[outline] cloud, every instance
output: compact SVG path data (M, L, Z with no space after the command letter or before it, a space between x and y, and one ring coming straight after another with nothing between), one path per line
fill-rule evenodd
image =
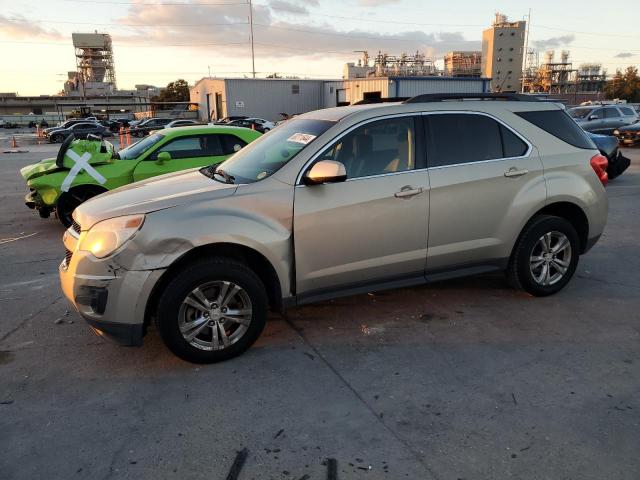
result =
M402 1L400 0L359 0L359 4L362 6L367 6L372 7L388 5L400 3Z
M451 50L480 50L480 41L467 41L459 32L426 33L420 30L406 31L396 34L385 34L376 30L354 29L346 31L338 30L329 22L308 25L292 22L276 13L276 7L286 3L288 7L307 9L294 0L272 0L270 5L254 5L254 37L257 59L275 59L291 57L302 57L313 59L332 57L345 61L354 59L354 50L367 50L374 56L379 50L392 54L422 52L429 56L438 57ZM246 5L233 5L215 8L214 15L210 6L193 4L188 8L178 5L165 5L152 8L143 5L133 4L126 15L118 22L129 26L123 34L113 35L116 48L120 44L154 44L161 45L184 44L193 45L193 49L204 49L226 58L247 54L250 38ZM155 28L136 27L142 24L159 25ZM207 21L217 25L206 25Z
M319 6L319 0L310 0L306 2L300 2L285 0L271 0L268 5L271 9L285 13L294 14L308 15L309 13L308 6L315 7Z
M635 54L634 53L626 52L622 52L615 55L614 58L629 58L635 56Z
M537 40L532 42L535 47L540 50L544 50L558 47L562 47L566 46L572 42L575 38L575 36L570 34L561 36L553 37L541 40Z
M54 40L59 40L64 37L58 32L54 30L47 30L43 28L36 23L30 21L23 16L19 15L8 16L0 15L0 33L11 38L32 38Z

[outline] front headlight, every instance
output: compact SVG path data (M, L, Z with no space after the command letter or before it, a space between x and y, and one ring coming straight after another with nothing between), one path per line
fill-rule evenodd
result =
M141 227L144 221L145 215L129 215L108 219L97 223L87 232L82 236L79 247L80 250L91 252L96 258L103 258L108 256L121 247L134 236L134 235Z
M620 131L619 133L619 129L618 131L617 129L613 131L613 135L617 135L615 136L619 135Z

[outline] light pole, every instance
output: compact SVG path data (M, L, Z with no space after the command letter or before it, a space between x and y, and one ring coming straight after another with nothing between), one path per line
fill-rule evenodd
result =
M255 66L254 43L253 18L252 0L248 0L249 10L249 17L250 31L251 45L252 67L252 75L254 79L256 77Z

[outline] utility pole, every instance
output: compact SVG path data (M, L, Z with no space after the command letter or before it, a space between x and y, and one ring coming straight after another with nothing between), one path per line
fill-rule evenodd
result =
M524 83L524 79L527 74L528 47L529 37L529 33L531 21L531 9L530 7L527 19L527 25L524 56L523 69L523 74L521 80L521 92L524 93L525 86Z
M253 19L252 0L248 0L249 10L249 19L250 29L251 45L252 67L252 74L253 78L256 78L255 64L254 45Z

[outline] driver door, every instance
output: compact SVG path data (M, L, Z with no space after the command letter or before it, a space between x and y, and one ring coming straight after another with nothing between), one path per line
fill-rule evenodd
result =
M295 189L294 208L294 236L296 267L296 292L298 296L317 299L332 290L346 290L387 285L405 285L424 281L426 257L429 205L429 178L425 163L420 133L421 117L400 116L366 123L338 139L319 156L318 160L335 160L345 165L347 178L345 182L314 185L297 185Z
M229 154L225 154L219 135L213 134L199 134L201 135L181 136L170 140L152 152L142 161L138 163L133 173L133 181L139 181L150 177L197 167L201 167L224 161ZM162 152L168 152L171 156L171 160L159 161L157 156Z

